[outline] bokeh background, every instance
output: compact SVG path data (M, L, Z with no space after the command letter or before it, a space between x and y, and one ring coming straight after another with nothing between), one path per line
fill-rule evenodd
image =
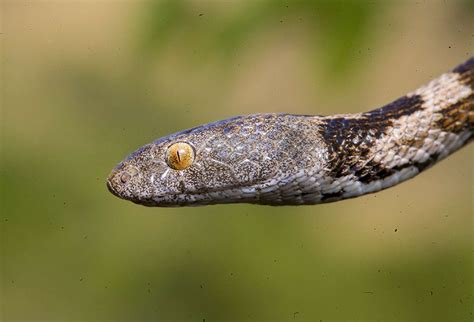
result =
M472 145L465 148L417 178L392 189L353 200L317 206L281 207L230 205L175 209L147 208L117 199L106 190L105 179L112 168L131 151L157 138L176 131L235 115L262 112L285 112L305 114L351 113L378 107L414 89L474 55L474 1L282 1L278 0L212 1L43 1L3 0L1 8L2 79L1 134L1 320L178 320L201 321L246 320L362 320L471 321L473 317L473 194Z

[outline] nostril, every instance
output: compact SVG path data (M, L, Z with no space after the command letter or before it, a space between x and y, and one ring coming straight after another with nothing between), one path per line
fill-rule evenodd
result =
M126 198L130 194L133 187L131 187L132 179L139 174L139 170L135 167L130 165L123 166L122 164L112 170L108 177L106 184L109 191L114 195L120 198Z
M121 182L124 183L125 183L130 180L131 176L128 172L124 172L126 173L123 173L120 177Z

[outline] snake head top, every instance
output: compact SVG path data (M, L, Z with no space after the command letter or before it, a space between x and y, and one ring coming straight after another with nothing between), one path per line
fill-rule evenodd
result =
M279 187L285 178L296 174L298 169L315 168L315 160L323 159L311 135L305 135L304 129L308 126L307 119L303 124L298 121L302 116L283 114L258 114L237 117L205 125L174 134L157 140L140 148L129 156L114 169L107 180L108 189L118 197L148 206L181 206L239 202L264 203L265 192L269 193Z

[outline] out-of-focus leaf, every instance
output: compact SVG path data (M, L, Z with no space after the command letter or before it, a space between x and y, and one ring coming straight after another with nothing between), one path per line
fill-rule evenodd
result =
M354 59L366 42L372 35L371 23L376 15L383 14L385 5L381 2L376 3L365 1L333 1L323 0L294 2L267 0L244 2L240 7L234 4L234 9L231 14L217 11L206 13L199 13L192 2L183 0L152 2L148 9L149 14L144 25L143 49L151 53L157 53L176 36L183 37L182 41L192 42L196 39L202 40L201 47L207 44L213 48L204 51L214 59L230 59L242 48L246 41L266 29L281 23L294 24L304 21L309 30L309 35L313 39L316 56L324 60L321 65L325 67L325 72L335 77L345 74L354 65Z

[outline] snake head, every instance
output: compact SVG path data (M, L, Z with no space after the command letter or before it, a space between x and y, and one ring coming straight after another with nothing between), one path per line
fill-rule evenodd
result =
M205 125L164 137L144 146L131 154L113 170L107 181L108 189L118 197L148 206L183 206L241 202L260 203L260 192L265 189L269 190L290 173L301 166L301 160L314 160L314 156L302 154L297 147L302 135L301 128L295 127L295 120L284 120L293 116L282 114L260 114L233 118Z

